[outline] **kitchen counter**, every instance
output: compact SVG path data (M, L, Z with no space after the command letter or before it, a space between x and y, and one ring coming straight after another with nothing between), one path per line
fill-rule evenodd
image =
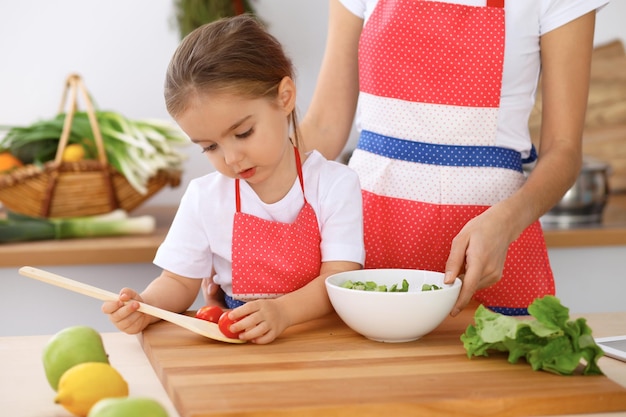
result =
M28 336L24 337L0 337L0 367L3 371L3 376L0 380L0 407L5 415L20 417L73 417L68 412L53 403L54 393L46 382L41 362L41 350L50 336ZM168 409L170 417L178 417L183 413L176 410L143 351L138 338L121 333L103 333L103 340L112 364L128 380L131 396L147 396L158 400ZM594 336L599 337L625 333L626 312L618 313L602 313L585 315L590 325L594 330ZM626 388L626 363L621 362L604 356L598 364L611 380ZM278 342L270 345L256 347L267 351L268 361L281 354L285 356L285 345ZM311 343L311 351L316 348L309 332L316 332L309 326L302 330L296 330L290 337L303 338ZM609 417L626 416L626 412L575 414L580 417ZM251 377L259 375L260 369L253 367L247 371L243 367L237 372L251 372ZM328 360L341 359L341 352L329 352ZM312 416L319 415L313 410L301 410L303 415ZM503 361L503 358L489 358L484 361ZM388 346L393 349L394 345L379 344L372 348ZM305 368L302 372L314 372L313 368ZM170 350L167 355L174 355L176 351ZM320 319L320 323L325 324L328 319ZM290 398L289 392L284 392L285 397ZM449 410L454 410L454 404L450 404ZM227 365L221 372L229 370ZM488 380L489 376L485 373L484 377ZM516 365L502 364L507 367ZM556 415L559 409L554 409ZM311 326L315 329L314 321Z
M0 268L5 267L60 265L115 264L128 263L151 263L157 248L164 238L175 213L176 207L159 207L145 206L136 210L131 215L149 214L155 216L157 223L157 230L151 235L128 236L86 239L70 239L55 241L40 241L9 244L0 244ZM626 194L612 194L609 199L601 224L581 225L565 229L554 227L545 227L545 237L549 248L559 247L612 246L626 245Z
M626 193L610 194L603 215L602 223L581 224L564 228L556 226L548 226L544 225L544 234L548 248L585 247L610 246L615 246L626 245Z
M3 375L0 381L0 407L3 416L20 417L76 417L58 405L54 404L55 393L46 380L41 358L43 348L52 335L35 336L0 337L0 367ZM128 383L131 396L152 397L166 407L170 417L179 417L179 416L151 367L136 337L119 332L102 333L104 346L107 351L111 365L117 369Z

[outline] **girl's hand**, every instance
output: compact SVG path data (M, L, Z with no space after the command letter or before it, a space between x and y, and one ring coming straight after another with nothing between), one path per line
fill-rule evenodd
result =
M210 306L215 305L223 308L225 307L224 298L224 294L219 285L214 283L213 277L210 277L202 279L201 290L206 305Z
M239 339L253 342L259 344L266 344L271 342L277 338L289 325L286 315L281 313L279 306L278 299L263 299L251 301L229 312L229 317L237 322L231 325L231 331L236 333L240 331Z
M102 312L108 315L111 322L120 330L129 334L135 334L140 332L152 322L152 317L137 311L139 307L138 302L143 302L142 297L135 291L129 288L123 288L120 292L118 300L112 301L104 302L101 308Z
M499 214L497 206L493 206L467 223L452 242L450 253L446 265L446 270L444 282L449 284L453 282L456 277L462 275L463 285L456 303L451 312L451 316L456 316L470 301L475 292L480 289L488 287L498 282L501 278L509 245L516 237L515 232L507 228L506 217Z

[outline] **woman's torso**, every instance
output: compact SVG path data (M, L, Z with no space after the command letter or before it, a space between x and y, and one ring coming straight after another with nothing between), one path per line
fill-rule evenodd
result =
M531 144L528 128L528 119L534 105L536 89L541 67L540 54L540 36L608 2L608 0L506 0L505 5L505 46L500 107L498 118L496 145L515 150L521 153L523 158L527 158L530 152ZM359 17L363 18L366 24L379 0L340 0L345 7ZM486 5L486 0L457 0L445 2L471 6L482 7ZM360 127L360 118L357 114L357 126Z

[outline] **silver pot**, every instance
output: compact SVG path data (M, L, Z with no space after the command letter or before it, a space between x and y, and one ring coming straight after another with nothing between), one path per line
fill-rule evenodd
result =
M608 176L610 168L608 164L589 157L585 157L577 180L557 204L540 219L542 224L568 227L574 225L593 223L598 223L602 222L602 216L609 194Z

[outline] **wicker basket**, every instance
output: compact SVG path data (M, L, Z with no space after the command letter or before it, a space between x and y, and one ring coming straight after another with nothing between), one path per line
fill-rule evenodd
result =
M69 104L55 158L43 166L25 165L0 176L0 200L7 209L22 214L39 217L69 217L94 215L107 213L120 208L130 212L166 185L174 187L180 184L180 171L160 171L148 181L146 193L140 193L132 187L125 177L115 170L108 162L95 112L87 91L82 80L78 75L72 74L67 79L61 103L60 113ZM77 108L77 95L79 91L85 104L98 154L98 159L73 162L62 162L63 152L68 142L74 114Z

